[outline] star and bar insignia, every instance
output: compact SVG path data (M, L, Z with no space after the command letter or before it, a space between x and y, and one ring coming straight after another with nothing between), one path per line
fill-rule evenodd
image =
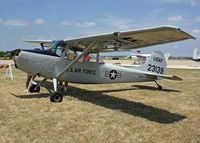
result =
M116 78L120 78L121 77L121 73L117 73L117 71L115 70L110 70L112 71L107 71L105 72L105 76L110 78L111 80L115 80Z

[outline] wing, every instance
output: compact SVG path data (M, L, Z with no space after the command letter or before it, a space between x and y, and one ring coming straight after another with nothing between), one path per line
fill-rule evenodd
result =
M116 51L121 50L125 50L132 49L161 44L172 42L189 39L195 39L195 38L183 31L178 28L166 26L164 27L160 27L145 29L133 31L121 32L116 32L109 34L91 36L68 40L64 40L64 41L70 50L71 49L74 51L78 51L83 52L75 58L72 62L56 75L57 79L61 76L72 66L82 57L86 54L90 52L104 52L116 50ZM174 77L164 77L170 79L174 79Z
M155 27L146 29L142 29L133 31L120 32L116 32L108 34L99 35L84 37L73 39L64 40L67 45L69 45L69 48L76 51L84 51L89 44L90 46L90 43L95 42L94 46L91 50L90 52L103 52L116 51L133 49L156 45L173 42L189 39L195 39L194 37L187 33L183 31L179 28L170 26L165 26L161 27Z
M53 41L54 40L26 40L25 42L36 44L39 44L45 47L49 47L50 45Z

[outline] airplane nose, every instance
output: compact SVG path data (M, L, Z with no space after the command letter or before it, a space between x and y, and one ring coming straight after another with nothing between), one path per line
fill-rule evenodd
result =
M21 49L17 49L12 51L11 50L11 55L14 56L18 56L21 51Z
M19 54L21 51L21 49L17 49L13 51L11 51L11 54L14 58L13 57L15 68L17 68L17 59L19 55Z
M15 57L13 58L14 62L15 68L17 68L17 65Z

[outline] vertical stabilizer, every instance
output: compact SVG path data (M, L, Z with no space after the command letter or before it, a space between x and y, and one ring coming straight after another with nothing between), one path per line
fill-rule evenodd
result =
M158 50L154 51L150 57L145 63L146 64L140 65L142 66L137 67L137 69L142 71L148 73L154 74L160 76L158 75L163 75L165 74L167 69L166 66L166 62L164 54L160 51L156 51Z
M193 52L193 60L197 60L198 58L198 49L196 47Z

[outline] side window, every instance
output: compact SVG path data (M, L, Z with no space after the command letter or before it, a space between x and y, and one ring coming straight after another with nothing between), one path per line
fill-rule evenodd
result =
M96 54L90 54L86 57L86 61L92 62L96 62L97 61L96 57L97 59Z

